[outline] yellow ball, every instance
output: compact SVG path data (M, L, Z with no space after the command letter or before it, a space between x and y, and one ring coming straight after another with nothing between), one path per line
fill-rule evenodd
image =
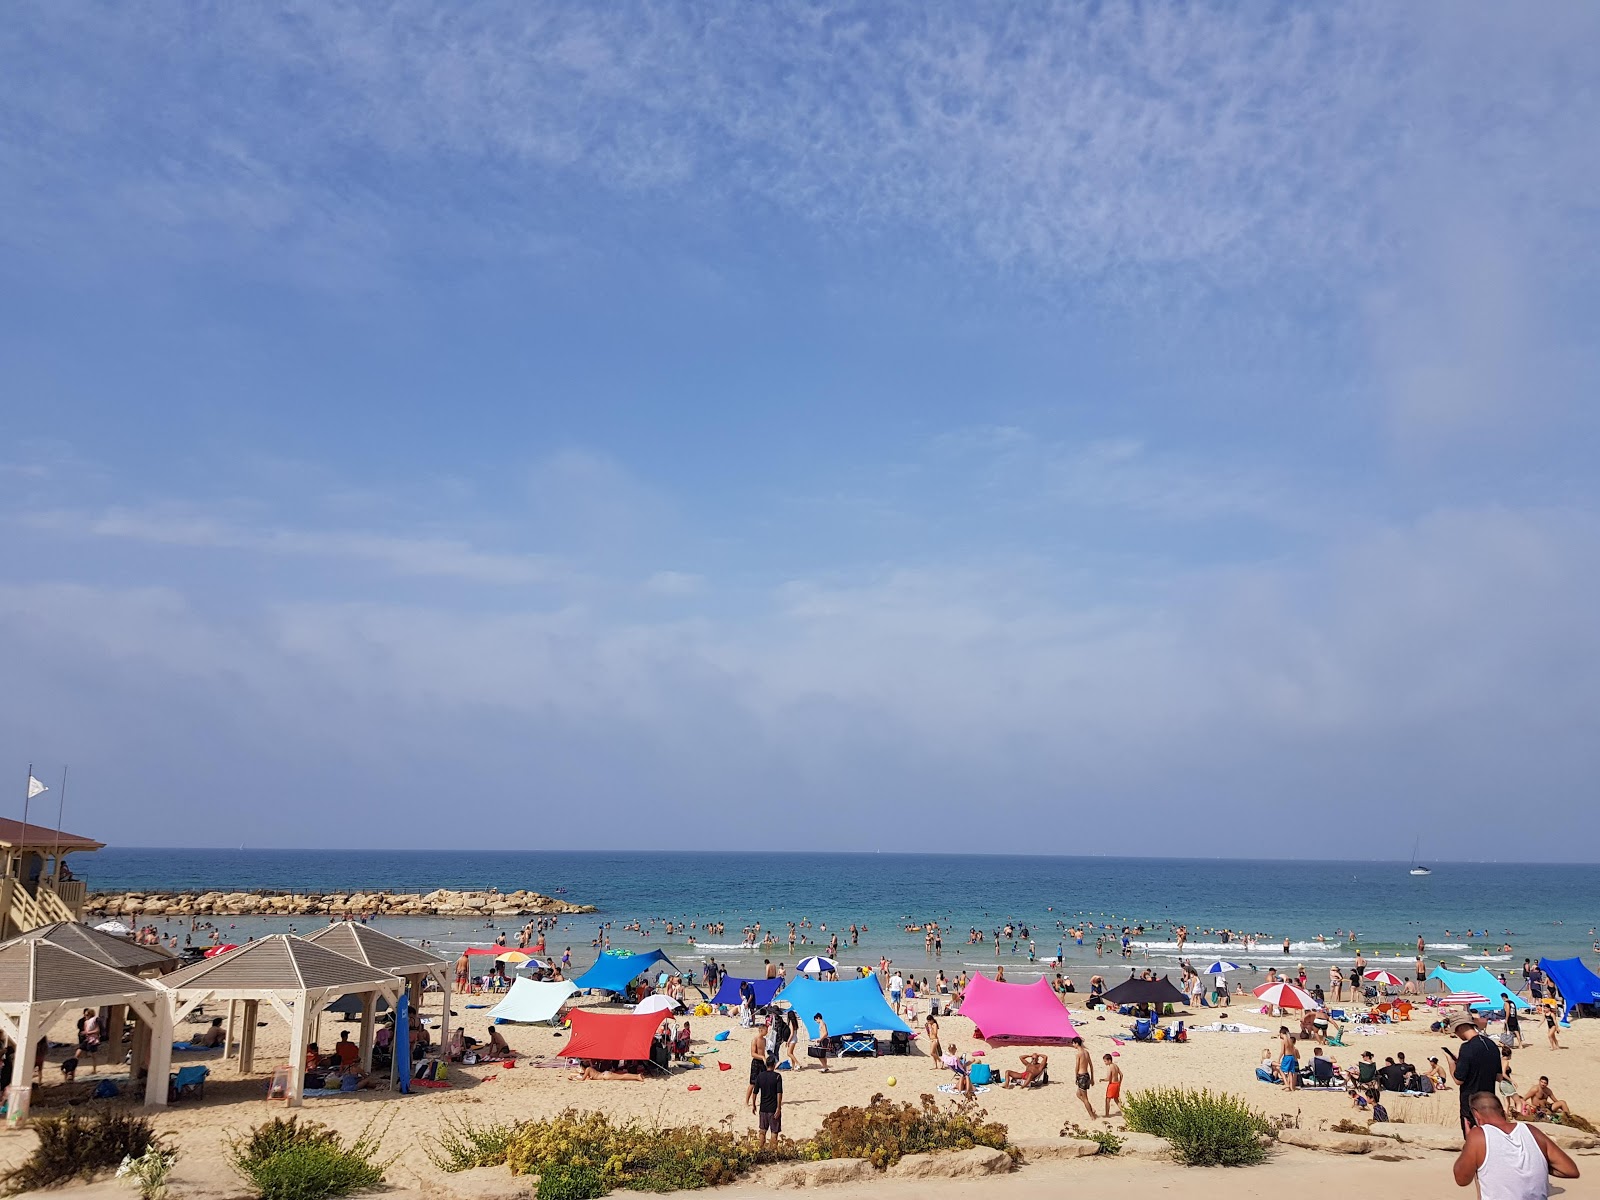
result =
M892 1087L896 1086L897 1080L895 1076L889 1076L887 1079L888 1086Z

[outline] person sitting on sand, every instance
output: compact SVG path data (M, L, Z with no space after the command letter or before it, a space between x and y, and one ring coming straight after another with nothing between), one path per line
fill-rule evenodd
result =
M1448 1076L1443 1070L1437 1057L1429 1057L1427 1069L1422 1073L1424 1078L1428 1079L1432 1084L1435 1091L1448 1090L1451 1086Z
M1002 1087L1008 1089L1016 1085L1027 1087L1032 1086L1044 1073L1048 1064L1047 1056L1040 1053L1022 1055L1020 1060L1025 1070L1020 1071L1005 1071Z
M221 1047L225 1043L226 1032L223 1027L223 1018L217 1017L212 1019L211 1025L198 1037L191 1037L190 1044L194 1046L209 1048Z
M954 1043L948 1046L942 1060L944 1067L952 1071L956 1077L953 1087L957 1093L970 1097L975 1094L968 1072L969 1060L962 1056Z
M340 1092L352 1092L360 1090L377 1090L381 1081L376 1077L361 1070L357 1063L352 1062L345 1065L340 1072L338 1085Z
M1537 1083L1529 1088L1523 1099L1529 1112L1537 1118L1555 1114L1571 1117L1571 1110L1567 1103L1557 1098L1550 1089L1548 1076L1540 1076Z

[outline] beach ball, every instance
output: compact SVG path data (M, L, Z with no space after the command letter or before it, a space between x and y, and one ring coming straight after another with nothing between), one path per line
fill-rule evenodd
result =
M889 1076L886 1081L888 1086L892 1087L896 1086L897 1080L895 1076Z

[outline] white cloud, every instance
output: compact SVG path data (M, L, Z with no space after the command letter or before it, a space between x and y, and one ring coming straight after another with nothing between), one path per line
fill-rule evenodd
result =
M1056 574L997 563L894 569L846 580L794 580L762 607L715 620L628 622L582 607L449 609L376 601L346 604L279 603L228 615L172 592L39 585L0 588L0 652L38 686L0 698L0 714L25 729L42 723L118 765L132 812L156 785L138 781L150 747L106 730L132 713L196 713L234 778L250 778L250 763L292 759L314 774L325 759L370 766L399 810L425 811L434 798L408 780L450 774L462 782L455 810L465 822L510 788L561 806L604 801L627 823L667 800L694 827L697 844L742 843L723 806L752 795L826 819L882 819L914 795L922 831L907 843L934 848L979 795L995 814L1017 809L1044 842L1073 829L1117 828L1130 803L1151 816L1148 850L1177 852L1196 844L1178 805L1203 795L1264 815L1231 835L1234 852L1269 852L1285 799L1350 815L1319 830L1319 853L1372 853L1370 814L1404 799L1420 820L1532 790L1551 819L1503 838L1505 852L1556 853L1583 816L1596 761L1600 640L1588 611L1600 574L1600 529L1587 515L1489 510L1442 511L1415 523L1371 528L1314 559L1245 569L1174 572L1116 605L1082 597Z
M97 514L55 509L22 514L15 519L29 528L63 535L122 540L195 549L244 550L271 555L360 561L376 564L400 575L457 579L480 584L510 586L571 582L576 576L565 564L541 555L483 551L454 538L391 535L356 531L319 531L266 526L252 527L170 506L150 511L113 507Z
M683 597L697 595L704 589L705 581L703 577L697 574L668 570L654 572L645 582L645 590L656 595L672 597Z

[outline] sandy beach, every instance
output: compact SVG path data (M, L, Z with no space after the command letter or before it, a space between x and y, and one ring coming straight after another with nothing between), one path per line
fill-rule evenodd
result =
M573 1106L653 1123L716 1125L753 1130L755 1121L744 1101L749 1036L732 1017L690 1017L702 1067L643 1082L579 1082L553 1057L567 1036L547 1027L501 1026L517 1056L514 1067L500 1062L450 1066L450 1087L395 1097L384 1091L306 1100L303 1115L353 1135L375 1120L387 1124L386 1151L399 1157L388 1176L395 1187L421 1190L438 1176L426 1154L432 1135L450 1118L505 1122L551 1115ZM1286 1090L1253 1079L1269 1035L1196 1031L1188 1043L1135 1043L1127 1038L1128 1017L1098 1016L1073 1006L1072 1012L1098 1067L1103 1053L1115 1053L1129 1091L1160 1084L1203 1086L1239 1093L1269 1118L1285 1117L1312 1131L1357 1116L1343 1090ZM992 1182L998 1196L1032 1196L1063 1175L1087 1184L1134 1184L1250 1196L1335 1176L1352 1184L1438 1193L1447 1189L1450 1153L1407 1148L1403 1161L1389 1162L1282 1147L1263 1168L1194 1172L1154 1162L1091 1159L1024 1166L1014 1177ZM219 1056L178 1055L174 1065L203 1061L214 1070L203 1100L176 1104L154 1118L182 1152L172 1181L175 1195L236 1195L239 1190L221 1156L225 1138L287 1111L281 1102L264 1099L266 1075L288 1052L287 1028L271 1016L259 1031L258 1075L243 1079ZM911 1056L837 1060L830 1074L811 1067L785 1073L785 1132L804 1137L836 1106L866 1103L876 1092L913 1101L950 1079L917 1045ZM1549 1050L1541 1033L1514 1056L1514 1076L1526 1082L1547 1074L1555 1091L1581 1115L1600 1116L1600 1021L1579 1020L1560 1034L1564 1049ZM1053 1082L1033 1091L988 1088L978 1102L1019 1141L1057 1139L1065 1123L1090 1124L1071 1087L1069 1047L1047 1047ZM1421 1009L1415 1020L1362 1032L1351 1025L1345 1048L1329 1048L1336 1062L1352 1066L1364 1049L1379 1060L1400 1051L1420 1063L1451 1040L1429 1030ZM942 1037L1000 1070L1015 1069L1028 1047L986 1048L963 1017L942 1016ZM1386 1097L1392 1118L1410 1125L1453 1126L1456 1092L1424 1098ZM61 1085L54 1052L36 1114L54 1111L119 1070L103 1064L73 1085ZM457 997L453 1011L471 1036L485 1037L493 997ZM13 1130L0 1137L0 1162L11 1165L32 1149L32 1134ZM1227 1008L1228 1020L1275 1030L1281 1022L1251 1006ZM913 1194L887 1179L864 1190L841 1187L838 1196ZM329 1015L321 1026L324 1045L355 1025ZM1222 1010L1204 1009L1183 1018L1204 1025L1216 1020ZM426 1018L439 1018L439 996L431 993L422 1008ZM1104 1084L1098 1079L1092 1095L1098 1112L1103 1108ZM1568 1186L1574 1196L1597 1185L1586 1178ZM70 1024L51 1030L54 1041L70 1041ZM584 997L584 1006L625 1011ZM756 1184L742 1184L733 1193L760 1191ZM1116 1117L1093 1124L1118 1129ZM924 1183L914 1194L940 1194Z

